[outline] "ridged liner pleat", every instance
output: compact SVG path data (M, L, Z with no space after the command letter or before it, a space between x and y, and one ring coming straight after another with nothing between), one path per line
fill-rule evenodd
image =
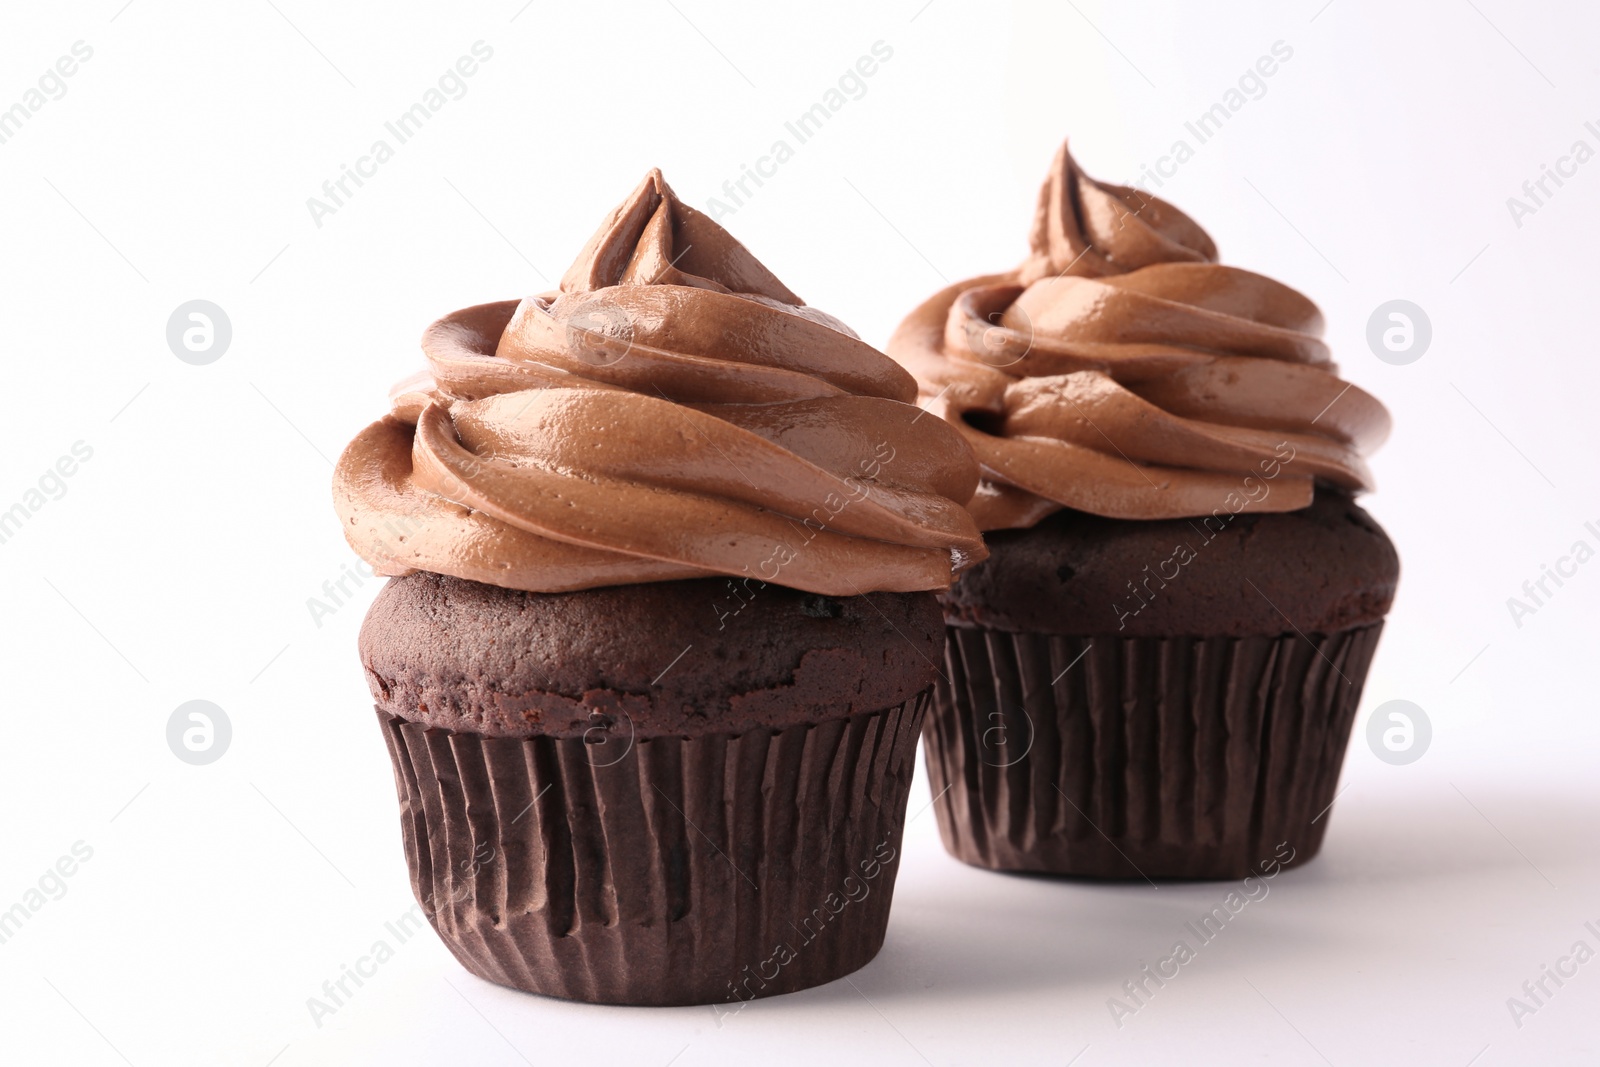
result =
M492 738L425 727L378 711L395 770L404 845L415 895L444 943L467 969L488 980L532 992L599 1003L668 1005L740 1001L816 986L847 974L870 962L884 942L918 735L932 692L895 707L783 729L691 737L638 738L620 759L580 739Z
M1311 858L1320 848L1359 697L1383 623L1323 635L1195 638L1074 637L947 627L946 668L925 726L926 760L946 849L965 862L989 868L1104 878L1237 878L1292 853L1294 864Z

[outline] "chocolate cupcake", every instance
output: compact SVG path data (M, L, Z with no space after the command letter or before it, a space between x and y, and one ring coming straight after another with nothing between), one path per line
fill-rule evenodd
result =
M430 371L396 388L392 413L358 435L339 460L334 498L350 544L389 581L363 624L359 650L394 767L413 891L443 942L473 974L531 992L604 1003L680 1004L742 1001L829 982L866 964L885 937L914 753L944 635L935 593L986 553L965 505L978 484L977 464L955 430L916 408L913 378L834 319L805 305L711 219L680 202L655 171L605 221L554 293L470 308L436 322L422 339Z
M917 376L926 407L960 430L978 457L984 478L971 506L992 553L942 598L947 626L945 665L924 735L942 837L950 853L976 866L1104 878L1235 878L1266 862L1303 862L1318 852L1364 679L1398 580L1398 556L1384 532L1351 498L1373 486L1364 457L1388 435L1389 416L1378 400L1336 376L1317 307L1296 291L1258 274L1218 264L1215 244L1189 216L1147 193L1086 178L1063 145L1042 190L1025 262L1013 272L958 282L921 305L898 327L888 351Z

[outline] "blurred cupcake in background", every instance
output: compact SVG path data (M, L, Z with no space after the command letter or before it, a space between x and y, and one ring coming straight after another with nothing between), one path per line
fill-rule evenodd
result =
M1399 558L1385 533L1352 499L1373 486L1365 457L1388 436L1390 418L1378 400L1338 377L1315 304L1269 277L1219 264L1213 240L1182 211L1141 191L1087 178L1063 143L1041 192L1026 259L1015 271L956 283L917 307L898 328L887 350L918 378L923 405L956 428L976 452L984 477L971 507L992 554L941 598L948 630L944 668L924 736L942 836L950 853L976 866L1108 878L1234 878L1268 862L1302 862L1318 852L1365 676L1396 588Z

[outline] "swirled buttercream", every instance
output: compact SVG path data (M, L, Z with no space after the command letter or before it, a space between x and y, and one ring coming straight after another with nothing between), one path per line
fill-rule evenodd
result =
M892 337L887 351L917 377L924 406L958 428L979 457L984 479L970 509L983 529L1026 527L1063 506L1112 518L1153 519L1209 515L1216 511L1289 511L1308 506L1318 479L1354 492L1373 487L1364 457L1387 437L1390 416L1375 398L1336 376L1317 307L1300 293L1262 275L1217 263L1217 249L1206 233L1179 209L1133 188L1098 182L1083 174L1063 143L1043 187L1030 236L1030 255L1011 273L968 279L941 291L911 313Z
M807 306L713 220L679 201L656 170L600 226L554 292L457 311L428 327L422 345L429 369L394 388L391 413L357 435L337 463L333 495L349 542L382 575L430 571L517 589L547 592L715 575L746 577L828 595L940 589L987 554L966 505L978 483L978 466L956 430L915 406L916 384L907 372L832 317Z

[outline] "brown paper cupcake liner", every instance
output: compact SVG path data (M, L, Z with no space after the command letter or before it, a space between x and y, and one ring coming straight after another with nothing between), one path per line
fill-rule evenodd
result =
M884 941L917 740L930 692L898 706L794 727L692 737L637 737L623 757L600 759L581 738L496 738L432 729L378 712L393 760L413 891L440 937L466 969L490 981L535 993L600 1003L655 1005L737 1002L817 986L859 969L874 957Z
M1379 622L1327 635L1187 638L1075 637L948 627L947 680L939 683L925 729L927 761L943 843L955 857L980 867L1101 878L1241 878L1286 854L1303 863L1319 850L1360 694L1383 624Z

